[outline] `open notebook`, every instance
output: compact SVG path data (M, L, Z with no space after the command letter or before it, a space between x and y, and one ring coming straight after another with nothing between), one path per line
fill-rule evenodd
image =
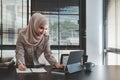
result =
M48 72L43 68L28 68L24 71L20 71L17 67L16 69L16 72L19 73L39 73Z
M74 73L74 72L81 71L82 70L82 64L81 61L83 57L84 51L83 50L80 50L80 51L71 51L70 54L68 55L68 60L67 59L66 66L64 68L61 68L61 69L54 69L54 67L51 72L51 73L56 73L56 74ZM62 61L62 60L61 61ZM64 61L64 60L63 60ZM62 63L62 62L61 63ZM64 63L64 62L63 62Z

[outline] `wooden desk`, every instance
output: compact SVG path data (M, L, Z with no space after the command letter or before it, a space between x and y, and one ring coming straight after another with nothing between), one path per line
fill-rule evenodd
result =
M92 72L87 72L83 70L84 71L73 73L74 74L59 75L55 74L51 74L51 67L48 66L44 68L49 72L43 73L27 73L17 74L15 70L15 68L9 70L1 69L0 70L0 80L120 80L120 66L95 66Z

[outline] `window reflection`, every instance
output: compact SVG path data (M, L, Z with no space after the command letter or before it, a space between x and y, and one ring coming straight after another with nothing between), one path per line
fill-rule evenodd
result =
M60 45L79 45L79 26L77 22L78 20L78 16L74 15L60 15L60 20L58 21L60 21L59 25L60 23L60 33L59 31L60 37Z
M49 29L50 37L50 44L54 45L58 45L59 43L57 42L60 42L60 45L79 45L79 26L78 22L79 16L77 15L59 15L59 18L58 15L49 15L50 31ZM59 21L59 25L58 23Z
M16 61L15 56L15 50L4 50L0 51L0 58L2 61L3 62L7 62L11 60L12 58L15 62ZM2 55L1 53L2 51Z
M15 45L16 43L17 36L19 29L25 27L25 26L27 23L27 11L26 13L27 9L27 0L21 0L23 1L19 0L2 0L2 13L3 19L2 17L3 27L2 25L3 29L3 34L2 32L3 36L2 41L3 41L3 45Z
M8 42L14 43L15 30L12 28L8 28Z
M51 45L58 45L58 15L49 15L49 28L50 40L49 40Z

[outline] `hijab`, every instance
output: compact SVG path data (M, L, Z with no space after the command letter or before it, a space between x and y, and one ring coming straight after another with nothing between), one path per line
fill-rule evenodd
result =
M23 44L27 45L28 46L38 46L41 42L43 39L43 37L47 34L45 33L39 36L37 34L37 29L40 27L44 27L44 25L48 24L48 22L45 16L39 13L34 13L31 17L29 22L26 28L21 31L21 36L23 39Z

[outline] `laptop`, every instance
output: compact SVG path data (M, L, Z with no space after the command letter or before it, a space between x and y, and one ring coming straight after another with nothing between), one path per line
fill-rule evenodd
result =
M82 50L78 51L71 51L69 55L67 54L63 54L65 55L61 56L61 62L59 63L66 63L66 66L63 68L58 69L54 68L52 69L51 73L62 74L68 73L72 73L80 71L83 69L82 64L84 63L81 62L83 57L84 51ZM68 56L67 62L62 62L67 60L62 60L64 59L63 56L67 57Z

